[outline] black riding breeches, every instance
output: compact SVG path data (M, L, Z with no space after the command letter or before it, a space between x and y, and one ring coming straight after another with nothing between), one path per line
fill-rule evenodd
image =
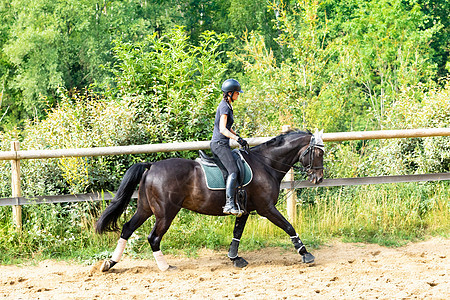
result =
M232 154L229 144L221 141L212 141L210 145L211 149L213 153L220 161L226 169L229 175L233 173L238 173L238 168L235 159Z

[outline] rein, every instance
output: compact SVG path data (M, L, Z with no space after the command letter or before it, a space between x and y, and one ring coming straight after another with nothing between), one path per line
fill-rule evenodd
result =
M309 152L309 165L305 167L302 167L288 164L278 161L266 156L262 155L258 153L247 152L249 155L249 153L255 155L256 158L262 163L266 166L280 173L286 174L289 171L282 171L275 168L267 164L261 160L258 156L260 156L270 160L273 162L280 164L284 166L287 166L304 174L308 174L309 171L315 169L324 169L324 167L312 167L314 159L313 151L315 147L316 148L317 148L323 151L324 151L324 145L322 144L316 144L314 134L311 138L309 146L302 153L299 158L299 163Z
M246 152L249 154L250 154L254 155L256 159L264 165L280 173L286 174L287 172L288 171L283 171L275 168L267 164L261 159L258 157L262 157L270 160L273 162L279 163L279 164L291 167L294 167L289 165L272 159L272 158L262 155L258 153Z

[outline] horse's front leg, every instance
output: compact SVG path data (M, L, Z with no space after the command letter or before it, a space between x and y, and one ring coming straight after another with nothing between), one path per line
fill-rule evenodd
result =
M265 217L269 220L274 224L285 231L289 235L294 246L297 251L302 257L302 261L305 263L313 263L315 258L312 254L307 251L305 246L300 239L294 228L284 217L274 206L273 206L262 212L257 212L261 215Z
M233 265L236 267L242 268L248 265L248 262L244 259L243 258L238 256L238 252L239 244L243 231L249 215L245 214L240 217L236 217L235 224L233 232L233 238L229 248L228 257L233 261Z

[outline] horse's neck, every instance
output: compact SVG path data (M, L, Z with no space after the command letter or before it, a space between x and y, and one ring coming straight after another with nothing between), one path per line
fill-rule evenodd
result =
M294 164L298 161L299 157L299 150L306 145L307 145L301 137L298 141L292 143L295 144L291 147L285 145L280 147L272 148L266 148L263 155L267 158L266 163L273 169L277 171L277 177L281 180L284 176Z

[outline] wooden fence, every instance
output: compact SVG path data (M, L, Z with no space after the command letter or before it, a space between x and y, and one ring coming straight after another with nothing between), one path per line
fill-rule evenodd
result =
M43 196L32 198L25 198L21 196L20 177L20 160L27 159L99 156L133 154L209 149L209 141L141 145L110 147L46 150L20 150L18 141L12 142L11 151L0 152L0 160L11 160L12 184L12 197L0 199L0 206L13 205L14 222L20 229L22 224L21 213L21 205L28 204L93 201L106 200L112 199L112 195L108 193L103 194L97 193L55 196ZM308 181L293 181L292 175L280 185L282 189L289 189L313 187L338 186L403 182L411 182L445 180L450 180L450 173L441 173L437 174L408 175L400 176L388 176L356 178L325 179L320 186L310 184ZM324 142L331 142L355 140L405 138L441 136L450 136L450 128L436 128L430 129L392 130L332 133L324 133L323 138ZM294 213L296 202L295 197L289 197L288 202L288 218L292 220L296 217ZM246 139L251 146L261 144L273 137L259 137ZM238 147L237 143L233 141L231 146Z

